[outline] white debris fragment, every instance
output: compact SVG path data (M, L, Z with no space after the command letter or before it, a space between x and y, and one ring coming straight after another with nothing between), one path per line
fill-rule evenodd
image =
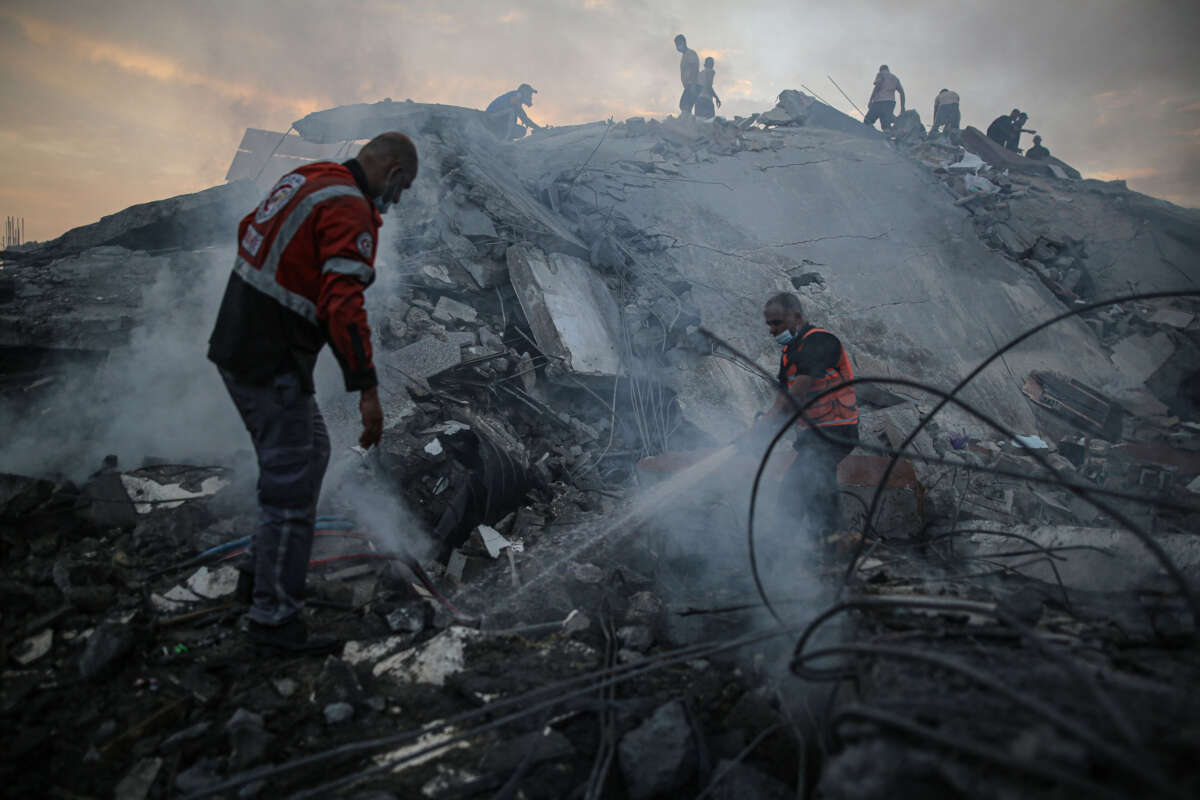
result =
M374 758L375 763L381 766L399 762L392 770L394 774L422 764L439 757L449 749L460 749L470 747L467 741L459 740L442 748L435 748L440 744L454 738L459 732L457 728L447 727L438 732L431 732L422 736L412 743ZM408 759L409 755L432 747L436 747L421 755Z
M1049 445L1037 435L1017 435L1012 442L1013 446L1019 446L1031 450L1042 450L1049 449Z
M439 456L445 451L439 439L435 437L435 438L425 445L423 449L425 453L431 456Z
M504 549L512 546L512 543L505 537L493 528L486 525L479 525L477 531L482 542L490 557L494 559L498 558Z
M405 646L411 642L413 637L409 635L394 635L382 640L368 642L350 641L345 644L342 654L342 660L351 665L378 662L398 649Z
M376 677L387 675L403 683L426 683L443 686L446 678L461 671L464 666L464 655L466 644L483 636L478 630L456 626L447 629L418 647L401 652L376 664L372 671Z
M948 165L947 169L955 171L974 172L985 166L984 162L977 154L969 152L964 152L963 156L958 162Z
M165 599L179 604L200 602L201 598L188 589L178 584L163 595Z
M994 194L999 192L999 187L987 179L973 174L967 174L963 176L965 189L970 193Z
M125 474L121 474L121 480L129 497L134 501L135 510L140 514L147 514L156 509L169 509L178 507L188 500L211 496L229 484L228 479L216 475L203 479L197 492L186 489L180 484L163 484L148 478Z
M1196 476L1187 486L1187 490L1191 492L1200 494L1200 476Z
M53 643L54 634L53 629L48 629L42 632L29 637L22 642L14 658L19 665L26 666L45 656L49 651Z
M211 572L207 567L202 567L187 580L187 587L199 597L214 600L231 595L236 591L238 580L238 572L236 568L226 566Z
M152 593L150 597L151 606L156 612L163 613L174 613L188 608L188 603L169 599L163 595L156 593ZM191 595L185 588L176 586L172 591L184 592ZM192 596L193 600L197 600L193 594Z

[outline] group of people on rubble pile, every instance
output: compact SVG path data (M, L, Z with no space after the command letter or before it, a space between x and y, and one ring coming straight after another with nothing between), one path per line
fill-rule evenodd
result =
M681 53L680 74L682 89L679 104L680 115L712 120L721 101L714 88L715 64L713 57L706 57L702 70L697 52L688 47L686 37L680 33L674 39L676 50ZM486 108L488 124L497 137L505 140L520 139L529 131L545 130L529 118L524 107L533 105L533 94L538 92L527 83L522 83L518 88L498 96ZM891 130L898 118L895 111L898 93L901 115L906 111L906 99L903 84L886 64L880 66L874 81L863 123L871 127L878 121L882 131ZM943 87L935 97L929 139L944 133L956 132L961 124L960 97L957 92ZM987 137L1010 150L1021 154L1020 137L1022 133L1038 133L1023 127L1030 117L1018 109L1013 109L1011 114L998 117L988 128ZM1051 152L1041 144L1041 136L1034 135L1034 146L1024 153L1027 158L1042 160L1049 158Z
M900 81L885 64L880 66L874 81L867 112L864 116L864 124L871 126L878 120L882 130L887 131L894 125L897 119L894 113L897 93L899 94L901 114L906 110L905 93ZM934 101L932 121L928 137L932 139L944 132L948 133L957 131L961 123L960 96L950 89L944 88L939 91ZM991 123L986 132L987 137L1013 152L1020 153L1020 137L1022 133L1038 133L1024 127L1029 118L1028 114L1014 108L1010 114L999 117ZM1050 158L1050 151L1041 144L1042 136L1034 135L1034 146L1024 153L1025 157L1037 160L1044 160Z

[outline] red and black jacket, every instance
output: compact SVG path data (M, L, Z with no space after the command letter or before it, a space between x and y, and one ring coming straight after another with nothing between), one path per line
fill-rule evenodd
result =
M367 195L366 177L354 159L342 164L319 162L298 168L280 179L255 210L242 219L238 229L238 253L209 343L208 358L243 382L262 385L283 372L298 372L308 393L313 391L312 375L319 349L328 341L342 369L347 392L377 386L363 292L375 278L373 265L381 218Z

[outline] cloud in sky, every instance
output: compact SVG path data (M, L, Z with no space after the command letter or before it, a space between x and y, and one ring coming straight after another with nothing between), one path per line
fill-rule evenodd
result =
M726 116L768 109L779 90L807 85L844 110L851 110L826 77L831 74L862 107L877 65L887 62L904 83L910 104L928 119L936 90L946 85L962 94L965 122L981 127L1014 106L1023 108L1052 151L1088 174L1125 177L1135 189L1200 206L1200 90L1198 86L1200 15L1190 4L1155 0L1069 0L996 4L909 0L887 4L852 0L831 4L784 2L734 4L709 0L532 0L499 5L479 0L445 0L437 5L371 0L273 0L176 4L135 0L10 0L0 12L0 185L0 213L25 215L30 236L44 239L129 205L219 184L245 126L282 130L310 110L389 97L480 107L525 80L540 89L532 115L537 121L560 124L675 111L679 90L673 36L682 31L696 50L717 60L717 86Z

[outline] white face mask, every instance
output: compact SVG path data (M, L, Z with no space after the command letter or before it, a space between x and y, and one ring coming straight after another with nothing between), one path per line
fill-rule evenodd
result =
M789 329L786 329L774 337L778 343L785 346L795 339L796 334Z

